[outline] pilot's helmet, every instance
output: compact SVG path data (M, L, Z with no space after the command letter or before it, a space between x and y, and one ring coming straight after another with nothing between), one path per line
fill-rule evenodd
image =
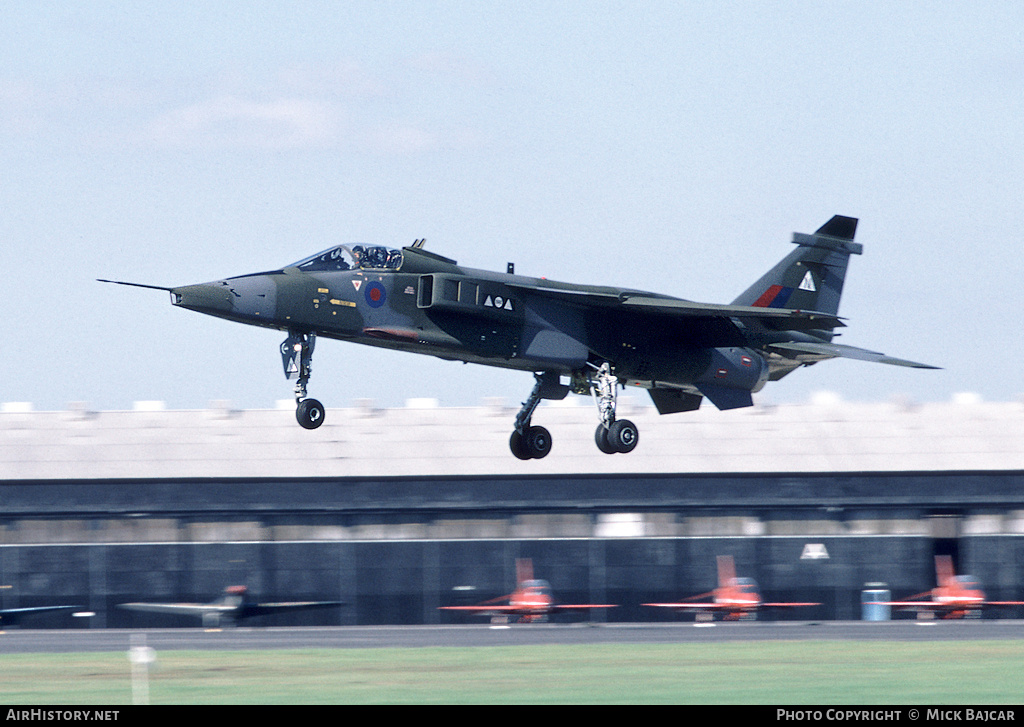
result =
M377 246L367 249L367 264L373 267L385 267L387 258L385 248Z

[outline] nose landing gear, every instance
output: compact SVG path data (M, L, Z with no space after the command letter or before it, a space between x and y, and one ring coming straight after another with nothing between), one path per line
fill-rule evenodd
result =
M311 360L316 338L314 333L306 334L290 331L288 337L280 346L285 375L288 380L297 379L294 391L297 405L296 412L296 419L303 428L312 430L317 428L324 422L325 408L317 399L307 398L306 386L311 374Z

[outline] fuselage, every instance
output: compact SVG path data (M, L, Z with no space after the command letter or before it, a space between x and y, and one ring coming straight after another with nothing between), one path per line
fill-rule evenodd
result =
M171 289L174 305L243 323L498 367L569 375L584 370L589 362L612 361L621 382L649 387L659 384L686 385L703 381L757 392L770 374L768 362L750 346L752 341L727 319L694 327L667 317L652 327L649 318L614 304L628 296L682 300L637 290L581 285L464 268L445 258L417 249L397 250L340 246L281 269ZM352 249L363 251L363 263L352 257Z
M722 606L726 611L725 620L738 620L757 611L762 601L756 582L749 578L733 578L729 584L715 589L714 594L714 602Z
M941 585L932 590L932 602L944 618L961 618L965 616L976 614L984 604L985 596L978 583L972 576L963 575L961 576L952 576Z

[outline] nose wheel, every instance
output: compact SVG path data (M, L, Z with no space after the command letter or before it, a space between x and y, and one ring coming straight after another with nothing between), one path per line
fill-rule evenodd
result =
M296 410L296 418L298 422L303 428L312 430L318 428L323 422L325 415L325 410L321 402L315 399L310 398L299 401Z
M313 349L315 345L315 333L305 334L290 331L288 338L282 343L280 348L286 379L297 379L294 391L297 405L296 418L300 426L309 430L316 429L323 423L325 416L324 406L317 399L307 398L306 387L311 374L311 361Z

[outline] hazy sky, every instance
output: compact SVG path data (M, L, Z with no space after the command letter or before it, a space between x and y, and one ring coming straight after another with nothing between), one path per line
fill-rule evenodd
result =
M5 0L0 6L0 239L2 334L0 402L28 401L41 411L84 400L97 409L129 408L135 400L165 400L170 408L199 408L218 398L249 409L292 397L276 350L284 335L172 308L165 293L95 283L97 276L175 286L277 267L343 241L400 246L426 236L428 248L472 267L499 269L512 260L521 274L650 290L707 302L728 302L791 249L791 232L812 232L835 213L861 218L857 236L866 253L852 260L840 314L849 319L842 342L945 367L926 372L844 360L823 363L768 386L758 400L783 403L829 389L850 400L944 400L967 390L994 401L1021 395L1024 213L1024 3L1008 2L498 2L461 1L189 2ZM316 350L310 393L332 408L366 397L391 407L413 397L436 397L445 405L475 404L488 395L521 402L533 384L529 375L321 340Z

